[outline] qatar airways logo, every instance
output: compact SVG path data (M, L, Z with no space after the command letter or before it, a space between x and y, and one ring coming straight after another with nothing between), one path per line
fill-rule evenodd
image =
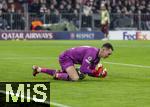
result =
M4 33L0 33L2 34L0 35L3 40L20 39L53 39L53 33L49 33L45 32L46 33L42 32L2 32Z

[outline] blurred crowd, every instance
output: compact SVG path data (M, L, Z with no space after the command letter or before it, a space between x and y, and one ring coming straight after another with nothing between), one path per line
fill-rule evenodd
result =
M110 27L117 27L118 20L122 19L122 15L120 19L115 14L123 15L124 16L126 15L128 17L123 17L123 19L128 19L126 20L135 19L131 21L133 23L138 21L140 17L133 17L133 14L137 14L135 16L140 14L144 14L144 15L141 19L141 23L146 21L146 25L148 23L148 26L149 25L150 21L150 0L0 0L0 29L25 29L26 24L25 22L27 13L32 13L36 16L32 15L37 19L37 15L41 15L40 17L41 21L44 23L57 23L61 20L59 16L63 14L73 14L69 16L71 17L65 16L63 17L73 20L72 18L74 18L76 24L79 23L79 14L82 13L88 13L88 15L95 14L99 14L100 12L100 8L101 4L105 4L110 14L114 13L113 14L111 20L111 22L114 24ZM42 16L42 14L47 14L46 18ZM144 29L150 29L147 25ZM31 21L35 20L31 18ZM133 26L138 26L138 24L137 24ZM15 15L10 15L10 14L14 14ZM44 19L48 19L49 20L44 20ZM16 26L16 25L20 25L21 26Z
M108 10L112 13L121 13L130 14L137 13L150 14L150 1L148 0L107 0L106 4L108 5Z

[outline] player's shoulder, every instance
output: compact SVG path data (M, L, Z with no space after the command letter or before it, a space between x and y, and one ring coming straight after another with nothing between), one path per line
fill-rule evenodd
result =
M99 49L100 48L92 47L93 46L89 47L89 51L90 50L93 52L97 52Z
M89 47L86 51L86 53L95 57L99 51L99 48L93 47Z
M77 48L85 48L90 49L97 50L98 48L91 46L80 46Z
M91 46L77 46L79 47L75 47L71 49L76 50L84 51L86 53L95 53L99 51L99 48L98 48Z

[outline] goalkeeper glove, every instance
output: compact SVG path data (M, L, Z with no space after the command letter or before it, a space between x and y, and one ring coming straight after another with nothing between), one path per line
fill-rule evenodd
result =
M105 78L107 76L107 72L106 68L104 69L103 70L103 65L102 64L98 64L98 70L93 70L93 76L96 77Z
M76 68L76 70L80 80L82 80L86 77L85 76L84 74L80 72L80 68Z
M101 78L105 78L107 76L107 72L106 68L100 73L99 77Z

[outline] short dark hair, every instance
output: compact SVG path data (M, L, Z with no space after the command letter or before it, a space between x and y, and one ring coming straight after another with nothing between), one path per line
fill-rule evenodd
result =
M105 47L112 50L113 52L114 49L112 45L113 44L108 43L104 43L102 46L102 48Z

